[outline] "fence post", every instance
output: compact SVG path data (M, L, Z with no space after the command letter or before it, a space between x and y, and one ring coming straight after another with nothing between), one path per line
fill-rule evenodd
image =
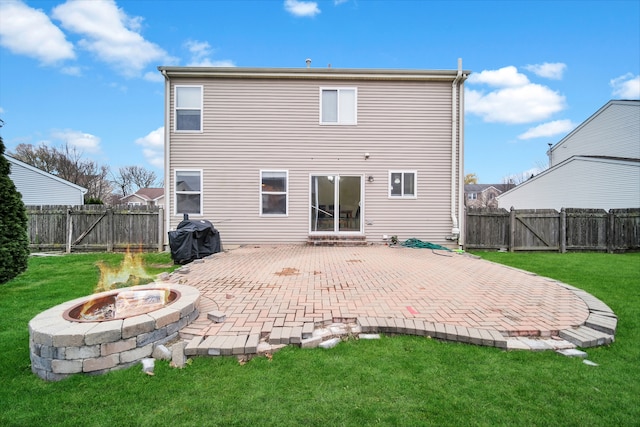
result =
M113 209L110 207L108 207L106 212L107 216L106 215L107 221L107 252L114 252L114 232L113 213Z
M567 228L566 213L565 208L561 208L560 215L560 226L559 235L560 243L559 247L560 249L560 253L566 253L566 234Z
M161 206L157 211L158 225L158 252L163 252L164 248L164 210Z
M510 209L509 224L509 249L508 247L509 252L514 252L515 242L515 238L516 218L515 209L513 206Z
M72 211L69 207L67 210L66 222L67 226L67 236L66 253L71 253L71 247L73 230Z
M607 243L607 253L614 253L615 243L615 215L611 208L607 214L607 235L606 239Z

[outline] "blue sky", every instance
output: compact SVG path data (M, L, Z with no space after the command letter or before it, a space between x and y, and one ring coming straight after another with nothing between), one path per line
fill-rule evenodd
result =
M76 146L84 157L116 169L130 165L144 166L162 177L164 84L156 66L305 67L305 58L312 58L312 67L398 69L456 69L458 57L463 59L463 69L473 71L465 87L465 173L476 173L480 183L502 183L509 176L524 177L547 165L546 150L611 99L640 99L640 1L454 1L294 0L182 1L142 0L26 1L0 0L0 117L5 123L0 131L9 152L20 143Z

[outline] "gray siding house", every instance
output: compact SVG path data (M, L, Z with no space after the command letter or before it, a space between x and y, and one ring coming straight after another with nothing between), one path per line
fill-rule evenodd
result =
M84 196L87 192L87 189L36 168L30 165L20 161L10 156L5 155L11 166L11 171L9 176L22 196L22 200L25 205L34 205L38 206L49 205L84 205Z
M453 247L462 245L463 209L463 87L469 71L463 71L459 60L458 70L381 70L301 68L297 69L158 67L165 78L165 187L168 230L174 229L187 213L190 219L208 219L219 230L225 244L270 244L303 243L316 238L352 238L378 244L395 235L400 239L415 238Z
M532 209L590 208L597 209L634 208L640 207L640 101L613 100L609 102L555 145L548 150L550 168L498 197L499 206L503 208Z

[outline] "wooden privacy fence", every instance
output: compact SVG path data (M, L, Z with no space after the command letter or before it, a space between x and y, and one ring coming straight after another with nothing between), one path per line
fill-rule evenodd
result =
M584 209L564 208L559 212L553 209L512 210L484 208L475 209L471 208L466 211L466 226L465 249L505 249L511 251L557 251L561 252L574 251L598 251L619 252L640 249L640 208L603 210L599 209Z
M152 250L163 251L164 233L163 209L155 206L128 206L80 205L82 206L27 206L30 251L64 251L68 253L80 251L123 251L127 249L148 251Z

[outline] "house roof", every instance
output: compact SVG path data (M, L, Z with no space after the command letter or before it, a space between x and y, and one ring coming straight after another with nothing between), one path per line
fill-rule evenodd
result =
M139 188L135 193L122 197L121 200L127 199L133 196L136 196L144 200L150 201L154 201L164 196L164 188Z
M571 162L578 161L605 163L625 164L640 167L640 159L634 159L620 158L605 156L584 156L576 155L578 156L573 156L556 165L547 169L536 175L498 196L500 198L505 195L516 191L520 191L525 186L534 184L537 180Z
M85 188L71 182L63 179L57 176L46 172L33 166L23 162L8 155L4 154L5 158L11 163L15 164L22 167L46 177L60 182L70 187L72 187L80 191L84 196L89 190Z
M274 78L331 80L332 79L373 80L442 80L449 81L455 79L458 74L458 70L411 70L389 69L353 69L323 68L251 68L229 67L193 67L159 66L158 70L166 77L205 77L228 78L260 78L265 79ZM465 80L472 71L466 70L461 70L461 80Z
M613 105L640 106L640 100L612 100L608 102L592 115L569 133L558 142L548 149L548 153L552 152L562 145L566 140L570 138L575 134L600 115L600 114Z
M503 191L498 188L504 184L466 184L465 183L464 188L465 193L479 193L483 192L492 187L498 191L498 192L502 192Z

